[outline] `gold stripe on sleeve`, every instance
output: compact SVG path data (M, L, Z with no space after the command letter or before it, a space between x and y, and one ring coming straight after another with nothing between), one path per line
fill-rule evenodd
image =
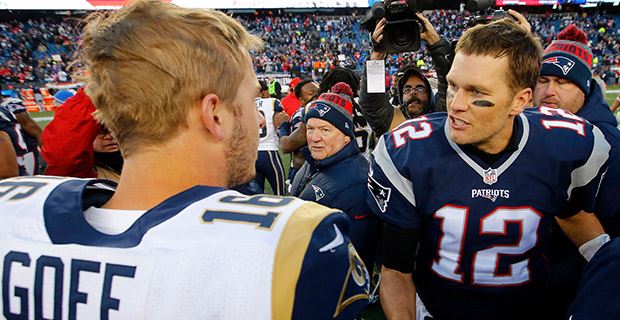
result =
M301 271L303 260L313 233L320 222L335 210L317 204L308 202L297 209L293 215L289 218L285 227L279 239L274 261L274 265L272 277L273 284L272 289L272 319L291 319L292 315L295 298L295 290Z

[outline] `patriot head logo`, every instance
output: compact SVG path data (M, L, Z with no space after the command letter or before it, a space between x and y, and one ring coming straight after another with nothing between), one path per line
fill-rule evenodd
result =
M320 187L313 184L314 185L311 185L315 193L316 201L318 201L324 197L325 197L325 193L324 192Z
M320 117L323 117L326 113L330 111L331 109L330 107L324 104L320 105L317 104L316 110L319 112Z
M576 63L572 60L566 57L561 56L557 56L555 57L551 57L546 59L542 61L542 64L547 64L545 63L551 64L557 67L561 70L564 75L568 75L568 74L575 64Z

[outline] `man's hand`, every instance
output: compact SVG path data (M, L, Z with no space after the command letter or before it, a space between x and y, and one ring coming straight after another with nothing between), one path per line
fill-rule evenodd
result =
M383 34L384 28L387 22L386 18L382 18L376 25L375 29L372 34L373 50L370 57L370 60L381 60L385 59L386 55L387 54L383 51L376 51L380 49L378 48L377 48L375 44L380 44L383 39Z
M531 33L531 25L523 15L516 11L509 8L508 13L508 14L512 16L515 20L515 23L520 26L524 29L529 33Z
M284 112L279 112L274 114L273 119L274 127L278 129L283 122L288 122L289 120L289 116Z
M431 46L440 41L441 38L430 22L423 14L418 12L416 15L422 24L423 24L423 28L420 33L420 38L425 41L426 41L429 46Z

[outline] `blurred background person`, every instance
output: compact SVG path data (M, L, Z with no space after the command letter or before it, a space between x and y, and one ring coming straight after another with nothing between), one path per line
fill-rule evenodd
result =
M280 123L288 121L288 116L284 111L281 102L277 99L270 97L267 84L263 81L259 81L260 90L259 96L255 101L258 110L265 120L265 124L259 129L259 138L258 155L256 163L256 174L255 181L260 189L264 191L265 180L268 181L274 195L285 195L285 172L283 163L279 151L279 141L276 130Z

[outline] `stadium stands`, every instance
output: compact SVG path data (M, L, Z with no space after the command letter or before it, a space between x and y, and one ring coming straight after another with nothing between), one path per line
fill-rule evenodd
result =
M276 13L269 11L250 14L240 14L236 16L249 30L265 40L265 49L253 56L259 78L263 74L289 74L302 77L311 76L318 77L334 66L345 66L361 71L370 47L368 34L360 29L359 19L363 13L353 11L344 15L317 12L301 13ZM79 18L51 14L47 16L34 18L21 16L9 21L0 21L0 80L5 90L9 84L16 88L27 87L32 90L50 84L72 82L70 65L79 37L78 27ZM595 69L610 84L616 84L620 76L620 15L608 15L591 12L574 13L551 13L526 15L535 33L539 35L545 47L559 31L572 22L587 32L595 58ZM429 18L440 34L451 40L457 39L463 31L463 21L470 13L447 10L437 10L430 13ZM422 69L433 70L433 64L427 49L423 45L418 52L391 56L386 59L388 70L392 73L404 63L416 62ZM28 96L28 100L34 100L37 106L31 106L32 111L38 106L41 110L49 109L48 92L40 102Z

